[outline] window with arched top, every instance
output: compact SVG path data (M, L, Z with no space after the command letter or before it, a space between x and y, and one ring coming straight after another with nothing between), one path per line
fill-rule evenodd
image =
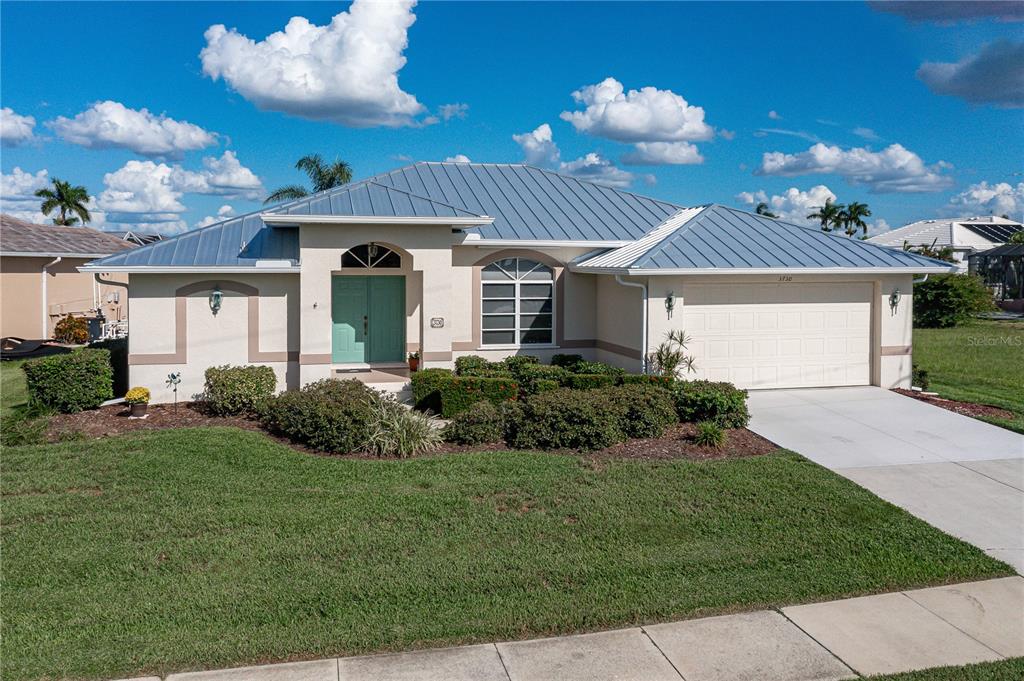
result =
M369 243L356 246L351 248L342 255L342 266L354 268L401 268L401 255L387 247L374 243Z
M493 346L545 345L554 343L554 274L551 267L527 258L507 258L491 263L483 268L481 274L481 341L483 345Z

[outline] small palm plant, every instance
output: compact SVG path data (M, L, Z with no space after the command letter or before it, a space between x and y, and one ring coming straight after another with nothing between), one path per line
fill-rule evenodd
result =
M67 182L54 177L53 182L53 188L43 188L36 191L35 196L43 199L40 209L43 214L48 216L53 210L59 210L59 215L53 218L54 224L66 226L75 225L80 219L83 224L91 221L91 216L86 205L89 201L88 192L84 186L73 186Z
M672 330L667 333L665 341L646 357L647 373L669 377L673 379L678 378L684 370L688 373L695 372L695 358L686 353L687 344L692 340L683 330Z
M301 157L294 166L308 175L312 184L312 193L316 193L347 184L352 178L352 170L350 165L346 162L338 160L330 164L325 163L319 153ZM310 194L311 192L301 185L287 185L276 190L264 200L264 204L302 198Z

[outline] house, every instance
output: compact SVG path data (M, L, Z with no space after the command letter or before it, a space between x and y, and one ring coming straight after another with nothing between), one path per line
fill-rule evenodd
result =
M78 268L93 260L133 249L135 245L91 228L34 224L0 213L0 337L12 336L30 339L43 339L52 337L54 323L67 314L97 318L101 316L108 322L124 321L127 317L127 274L96 278L92 272L80 272Z
M951 247L959 272L968 272L968 257L974 253L987 250L1006 243L1012 234L1024 230L1024 226L1019 222L996 216L984 216L939 220L923 220L868 238L869 242L902 249L905 243L911 247L930 246L934 244L937 249Z
M164 239L164 235L157 233L149 233L130 231L115 231L105 232L123 240L140 246L149 244Z
M129 273L131 383L151 388L157 401L171 398L164 386L169 372L181 372L181 392L187 397L201 391L204 371L210 365L253 363L274 367L281 387L295 387L344 372L401 366L408 352L420 352L423 366L450 367L456 357L473 353L495 359L520 352L548 359L555 353L575 353L637 371L670 329L686 330L699 376L752 388L859 385L910 386L912 279L917 275L949 271L950 264L718 205L686 207L519 164L419 163L252 214L241 216L90 263L81 270Z

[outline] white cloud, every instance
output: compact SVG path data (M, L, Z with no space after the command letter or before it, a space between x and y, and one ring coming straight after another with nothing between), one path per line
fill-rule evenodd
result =
M471 161L469 157L464 154L456 154L456 155L445 158L443 162L466 163L470 163Z
M867 230L864 238L868 238L890 231L893 227L885 220L880 218L878 219L867 223Z
M225 204L218 209L216 216L207 216L195 223L195 227L198 228L204 227L221 222L233 216L235 211L232 206Z
M531 132L512 135L513 140L522 148L525 158L525 163L542 166L557 163L560 157L560 152L553 140L553 134L549 124L543 123Z
M688 142L640 142L635 145L635 151L622 157L624 163L635 165L663 165L668 164L679 165L703 163L704 159L695 145Z
M1008 215L1012 218L1020 219L1024 210L1024 181L1014 186L1007 182L989 184L986 180L976 184L971 185L965 190L952 197L943 212L949 215L967 216L990 215Z
M448 121L454 118L463 119L467 116L469 105L464 103L454 103L442 105L437 109L440 116L444 121Z
M917 70L917 75L935 94L959 97L972 104L991 104L1002 107L1013 108L1024 107L1024 42L1002 40L985 46L976 54L970 55L956 63L942 63L926 62Z
M573 93L573 98L585 107L583 111L565 111L559 116L574 126L577 131L617 141L630 143L659 141L664 142L709 140L714 136L714 129L705 122L703 107L692 106L681 96L669 90L660 90L651 86L625 92L622 83L610 77L597 84L585 86Z
M942 161L928 167L918 155L899 144L893 144L878 153L865 148L851 148L847 150L817 142L805 152L790 155L782 152L768 152L763 155L761 166L754 174L761 175L794 176L810 174L837 174L851 184L869 187L872 192L883 193L934 192L950 187L953 179L941 173L952 166Z
M719 129L718 134L723 138L727 140L733 140L736 136L736 132L731 130L723 129Z
M71 118L61 116L47 123L61 138L68 142L92 149L125 148L145 156L165 156L178 158L186 151L200 149L217 144L217 135L187 121L178 121L163 114L156 115L144 108L137 110L129 108L118 102L108 100L100 102Z
M774 110L772 110L768 112L768 118L772 120L782 120L783 117Z
M20 115L16 113L9 107L2 107L0 111L0 144L11 147L20 145L33 140L33 130L36 121L34 117L27 115Z
M628 188L635 179L633 174L617 167L610 161L594 151L572 161L561 163L558 168L559 172L596 183L618 188Z
M819 142L820 138L816 135L807 131L772 128L760 128L753 133L755 137L765 137L769 134L775 134L800 138L812 142Z
M851 132L856 135L870 141L876 141L880 139L879 135L872 129L865 127L855 127Z
M770 211L783 220L796 224L808 226L815 226L817 222L806 217L829 200L835 201L837 197L826 185L818 185L804 191L792 186L781 194L769 196L765 191L761 190L754 192L742 192L736 195L737 200L752 207L762 202L767 203Z
M215 80L221 78L232 88L259 108L317 120L328 120L355 127L412 125L425 108L416 98L399 87L398 74L406 62L403 52L408 43L407 30L414 22L413 1L385 2L355 0L347 11L336 14L328 25L316 26L303 17L292 17L284 29L257 41L219 24L210 26L204 34L207 43L200 53L204 73Z
M36 190L49 186L50 180L47 169L40 170L35 173L27 172L16 166L10 174L0 174L0 211L21 219L36 223L48 222L47 218L39 211L41 200L33 195Z

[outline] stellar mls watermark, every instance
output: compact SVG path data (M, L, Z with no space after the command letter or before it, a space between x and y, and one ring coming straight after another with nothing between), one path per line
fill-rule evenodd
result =
M968 336L966 340L968 346L973 347L985 346L986 347L996 346L1019 347L1024 346L1024 338L1017 336Z

